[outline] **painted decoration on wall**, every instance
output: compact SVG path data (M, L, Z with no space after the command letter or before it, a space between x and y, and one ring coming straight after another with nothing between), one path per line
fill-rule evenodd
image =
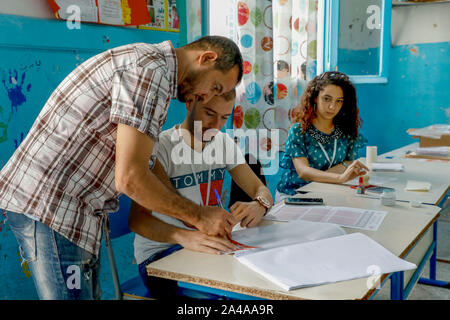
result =
M150 22L137 28L142 29L148 29L160 31L166 31L179 32L179 17L176 4L176 0L146 0L147 9L149 13Z
M56 18L74 22L85 22L123 26L129 26L146 24L150 22L149 12L146 8L148 0L86 0L82 1L64 0L47 0Z

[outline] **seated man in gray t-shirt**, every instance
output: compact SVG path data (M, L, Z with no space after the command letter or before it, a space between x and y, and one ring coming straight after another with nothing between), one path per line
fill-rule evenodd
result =
M230 207L230 211L242 227L252 227L258 224L273 201L269 190L250 168L236 143L225 133L219 131L232 113L235 96L234 90L221 96L217 96L207 103L188 101L186 105L188 112L183 123L161 133L159 137L159 145L156 162L152 170L168 187L173 188L184 197L203 206L219 206L215 193L221 194L225 174L227 170L232 178L254 201L248 202L237 202ZM226 238L206 235L177 219L157 212L151 212L133 203L130 215L130 229L136 233L134 245L135 256L142 279L150 291L152 296L158 298L173 297L177 289L175 282L148 276L145 268L148 264L182 248L213 254L233 251L237 248Z

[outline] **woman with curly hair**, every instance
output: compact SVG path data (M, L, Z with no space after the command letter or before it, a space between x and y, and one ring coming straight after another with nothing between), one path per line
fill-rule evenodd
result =
M337 72L326 72L315 77L308 85L301 98L300 105L300 110L289 132L285 152L279 164L283 171L277 187L276 203L289 196L295 195L297 189L312 181L328 183L344 183L366 173L368 169L365 165L355 159L357 155L357 150L367 144L367 140L359 134L358 130L361 125L358 108L355 88L345 73Z

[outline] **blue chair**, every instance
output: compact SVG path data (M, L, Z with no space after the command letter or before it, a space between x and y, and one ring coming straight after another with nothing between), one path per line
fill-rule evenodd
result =
M130 233L129 224L128 222L131 205L131 199L124 195L121 195L119 199L120 207L118 211L109 215L109 225L103 224L103 230L105 237L105 243L113 280L115 295L116 300L153 300L147 288L138 274L134 277L120 284L112 246L111 239L115 239ZM214 300L221 299L227 299L226 297L193 289L180 287L178 291L178 294L189 298Z
M103 223L103 228L108 256L110 266L114 285L115 297L118 300L134 300L151 299L148 291L138 274L134 277L120 284L112 246L111 239L115 239L130 233L131 231L128 226L128 221L131 204L131 199L124 195L119 197L120 209L116 212L109 215L109 226Z

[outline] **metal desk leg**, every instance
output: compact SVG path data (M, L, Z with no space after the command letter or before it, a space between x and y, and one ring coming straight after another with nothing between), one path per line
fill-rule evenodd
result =
M429 279L425 278L420 278L418 282L418 283L428 285L442 287L450 288L449 282L445 281L436 280L436 269L437 247L437 235L438 221L436 221L433 226L433 236L434 248L433 253L429 261L430 267L430 274Z
M391 275L391 300L403 300L404 298L403 293L404 277L404 273L402 272L396 272Z

